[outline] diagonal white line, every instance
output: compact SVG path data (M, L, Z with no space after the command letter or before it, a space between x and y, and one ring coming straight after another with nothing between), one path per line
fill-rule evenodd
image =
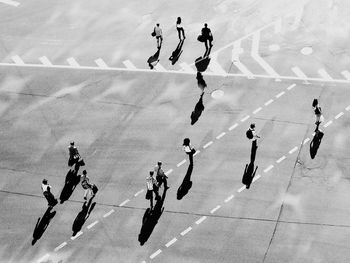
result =
M294 148L289 151L289 154L291 154L295 152L298 148L296 145Z
M223 201L226 203L233 199L234 197L234 195L231 195Z
M246 189L246 186L242 186L241 188L236 191L239 192L239 193Z
M203 216L195 222L197 225L198 225L204 221L204 219L205 221L207 217L205 216Z
M43 65L50 66L52 66L53 65L49 59L45 56L40 57L39 59Z
M67 59L68 64L73 67L80 67L79 63L72 57L71 57Z
M227 134L224 132L223 132L217 136L216 139L220 139L221 138L225 135Z
M285 91L283 91L281 92L274 97L278 98L285 94Z
M271 170L274 166L272 165L268 166L264 171L264 173L266 173Z
M252 112L255 114L262 110L262 107L260 107L255 110Z
M273 99L271 99L264 104L266 106L267 106L273 102Z
M87 229L89 229L96 225L99 221L97 220L95 221L89 225L88 224Z
M177 164L177 167L179 167L185 163L186 161L186 159L183 160Z
M54 250L56 253L58 251L67 245L67 242L63 242L63 243L56 247Z
M173 171L173 169L169 169L166 173L165 171L165 175L168 175L172 173Z
M145 189L141 189L141 190L134 194L135 197L142 193L144 190Z
M325 124L324 125L323 127L327 127L333 123L333 121L331 120L329 121Z
M306 144L309 140L310 142L310 138L306 138L303 142L303 144Z
M76 235L71 237L71 240L75 240L76 239L84 233L81 231L79 231Z
M260 174L256 175L253 179L252 182L254 182L261 178L261 175Z
M129 202L131 200L127 199L126 200L122 202L119 206L123 206Z
M177 241L177 237L176 239L175 237L167 243L166 244L166 245L164 246L169 247Z
M221 206L219 205L217 206L210 211L211 214L215 213L217 210L221 208Z
M238 125L236 122L235 124L230 127L229 128L230 131L236 128Z
M286 156L283 156L276 161L278 163L282 162L285 158L286 160Z
M50 256L50 254L48 253L46 254L39 259L38 259L37 263L42 263L47 262Z
M19 2L11 0L0 0L1 4L2 3L16 7L17 7L21 4Z
M335 116L335 119L337 119L344 115L344 112L341 112Z
M150 259L153 259L154 258L162 252L162 250L158 249L157 251L153 253L150 257Z
M111 210L102 216L105 218L112 214L115 210L113 209Z
M248 115L246 116L240 120L242 121L240 122L243 122L250 118L250 116Z
M211 141L209 142L203 146L204 149L208 147L212 144L213 144L213 141Z
M183 236L185 235L192 230L192 227L188 227L188 228L184 230L184 231L179 234Z
M99 58L95 60L95 62L98 66L98 67L106 69L107 67L108 69L108 65L104 62L102 58Z

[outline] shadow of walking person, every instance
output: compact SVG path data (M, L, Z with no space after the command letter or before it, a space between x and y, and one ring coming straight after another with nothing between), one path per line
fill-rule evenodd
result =
M180 200L187 194L190 189L191 189L192 185L191 177L193 169L193 164L190 164L188 168L185 176L182 183L178 189L177 192L177 199Z
M256 172L258 168L258 166L257 165L254 170L254 164L254 163L252 162L248 164L246 164L244 173L242 178L242 182L245 186L246 184L246 189L249 189L253 179L255 176Z
M96 202L95 202L91 204L93 198L89 198L91 199L87 202L84 202L82 209L78 214L73 223L72 227L73 235L71 236L75 236L81 229L84 224L88 218L90 214L94 208L96 204Z
M48 207L42 218L39 217L36 224L33 234L32 246L33 245L35 244L37 240L39 240L47 228L50 222L55 215L56 213L56 211L51 212L52 208L53 207Z
M256 154L258 146L257 147L257 142L258 141L254 140L252 142L251 152L250 159L250 163L254 163L255 162Z
M194 125L198 120L202 113L204 109L203 98L204 92L202 92L202 93L199 100L195 106L194 111L192 111L191 116L191 125Z
M178 60L183 51L182 48L184 41L185 40L180 40L176 48L172 53L173 54L169 57L169 61L170 60L172 65L174 65Z
M310 153L311 159L314 159L316 155L322 140L324 133L321 131L317 129L315 132L314 138L312 140L310 144Z
M78 184L79 184L80 180L80 175L78 175L78 172L80 167L85 165L84 161L82 160L81 160L74 165L74 168L70 169L67 174L65 180L65 184L61 192L60 197L60 203L62 204L69 199Z
M159 47L156 53L149 57L147 61L148 65L149 65L150 69L154 69L154 68L157 64L159 61L159 57L161 48Z
M166 193L167 189L165 187L161 198L157 200L157 201L153 209L147 208L144 214L142 221L142 226L138 237L138 241L139 241L141 246L143 246L147 241L152 233L162 214L164 210L163 206L166 195Z
M206 71L210 62L210 58L209 56L211 51L211 47L207 50L206 50L203 57L202 56L197 58L195 61L195 65L198 72L202 72Z
M197 76L196 76L198 88L199 87L203 92L204 90L207 86L207 85L204 79L202 74L200 73L202 72L197 72Z

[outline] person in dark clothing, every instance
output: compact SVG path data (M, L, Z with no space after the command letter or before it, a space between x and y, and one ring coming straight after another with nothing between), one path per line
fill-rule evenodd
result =
M46 179L43 179L41 189L42 187L43 194L46 199L48 202L48 206L51 207L55 206L58 202L57 200L51 192L51 187Z
M196 150L193 148L192 147L190 143L190 139L189 138L185 138L183 142L183 148L187 155L188 153L189 157L190 165L194 166L193 165L193 155L195 154Z
M203 111L205 107L204 108L203 100L204 90L201 95L199 100L195 106L194 111L192 111L191 116L191 125L193 125L197 122Z
M207 23L205 23L204 26L201 31L203 39L205 44L206 50L208 50L208 44L209 42L209 46L212 47L213 36L211 32L210 27L209 29Z
M178 17L176 22L176 26L178 33L179 39L180 41L186 38L185 35L184 29L183 28L181 24L181 17ZM181 37L182 34L182 39Z

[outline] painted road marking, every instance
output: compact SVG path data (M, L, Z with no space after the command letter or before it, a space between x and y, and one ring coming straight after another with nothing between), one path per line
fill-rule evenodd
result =
M21 4L20 3L12 0L0 0L1 4L2 3L16 7L17 7Z
M48 253L46 254L39 259L38 260L38 261L36 262L41 263L47 262L50 256L50 254Z
M350 80L350 72L346 70L345 70L340 73L348 80Z
M350 105L345 108L348 112L350 110Z
M153 253L150 257L150 259L153 259L154 258L162 252L162 250L158 249L157 251Z
M95 62L98 66L99 67L104 69L108 68L108 65L104 62L102 58L99 58L95 60Z
M159 62L153 67L158 71L163 72L167 72L167 71Z
M264 171L264 173L266 173L271 170L274 166L272 165L268 166Z
M200 153L200 150L196 150L195 154L192 156L195 156Z
M210 61L209 68L210 70L219 75L223 75L223 76L227 74L227 73L216 60L217 59L213 59Z
M281 92L274 97L278 98L285 94L285 91L283 91Z
M204 149L208 147L212 144L213 144L213 141L209 141L208 143L203 146Z
M39 59L43 65L50 66L54 65L50 62L50 60L45 56L40 57Z
M112 212L113 214L115 210L113 209L111 210L102 216L105 218L112 214Z
M238 126L238 123L236 123L230 127L229 128L230 131L234 129Z
M285 158L286 160L286 156L283 156L276 161L278 163L282 162Z
M182 236L186 235L186 234L192 230L192 227L189 227L182 232L179 234Z
M241 54L245 51L241 48L241 41L239 40L237 41L235 41L233 46L231 60L236 67L244 74L249 78L247 79L251 79L253 78L252 75L253 75L244 64L242 64L239 58L240 54Z
M239 192L239 193L246 189L246 186L242 186L241 188L236 191Z
M88 224L87 229L89 229L96 225L99 221L97 220L95 221L89 225Z
M223 132L217 136L216 139L220 139L221 138L225 135L227 134L224 132Z
M333 121L331 120L327 122L323 127L327 127L333 123Z
M125 60L124 62L123 60L123 63L127 69L129 69L133 70L137 69L135 65L129 60Z
M54 252L57 252L58 251L67 245L67 242L64 242L58 246L54 249Z
M335 119L337 119L344 115L344 112L341 112L335 116Z
M266 106L267 106L273 102L273 99L271 99L264 104Z
M195 222L197 225L198 225L204 221L205 219L206 221L207 216L203 216Z
M184 62L180 63L179 65L182 69L182 70L186 72L191 73L195 72L191 66Z
M296 85L297 84L293 84L289 86L288 85L287 90L289 90L293 89Z
M177 167L179 167L185 163L186 161L186 159L183 160L177 164Z
M79 63L72 57L71 57L67 59L68 64L73 67L80 67Z
M14 61L15 64L20 65L25 65L24 61L17 55L14 56L13 55L11 59Z
M121 206L123 206L131 200L127 199L126 200L122 202L119 206L123 207Z
M172 173L173 171L173 169L169 169L166 173L165 171L165 175L168 175Z
M177 241L177 237L176 239L175 237L167 243L166 244L166 245L164 246L169 247Z
M71 240L74 240L83 234L82 230L81 232L80 230L76 235L71 237Z
M233 199L234 197L234 195L231 195L223 201L226 203Z
M210 211L211 214L215 213L217 210L221 208L221 207L222 206L218 205Z
M306 138L303 143L304 144L306 144L309 140L310 142L310 138Z
M145 189L141 189L141 190L134 194L135 197L142 193L144 190Z
M252 112L255 114L262 110L262 107L260 107L255 110Z
M295 152L298 148L296 145L294 148L289 151L289 154L291 154Z
M261 175L259 174L255 176L252 181L254 182L261 178Z
M307 80L308 78L302 71L299 67L295 66L296 67L292 67L291 69L296 75L298 77L304 80L305 80L306 83L308 83Z
M243 122L250 118L250 116L248 115L246 116L240 120L242 121L240 122Z
M328 73L325 69L321 68L323 69L320 69L318 70L318 74L323 78L327 80L333 80L333 79Z

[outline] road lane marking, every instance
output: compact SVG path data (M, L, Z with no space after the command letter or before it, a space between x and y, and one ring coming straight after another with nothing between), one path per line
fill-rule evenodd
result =
M217 210L221 208L221 207L222 206L218 205L210 211L211 214L215 213Z
M40 57L39 59L43 65L50 66L52 66L53 65L49 59L45 56Z
M272 165L268 166L264 171L264 173L266 173L271 170L274 166Z
M188 228L181 232L180 235L183 236L185 235L192 230L192 227L188 227Z
M274 97L278 98L285 94L285 91L283 91L281 92Z
M87 229L89 229L96 225L99 221L97 220L95 221L89 225L88 224Z
M212 144L213 144L213 141L209 141L208 143L203 146L204 149L208 147Z
M238 126L238 123L235 123L235 124L230 127L229 126L229 131L233 130L234 129Z
M81 231L79 231L76 235L71 237L71 240L75 240L76 239L84 233Z
M289 151L289 154L291 154L295 152L298 148L296 145L294 148Z
M306 144L309 140L310 142L310 138L306 138L303 142L303 144Z
M131 200L127 199L126 200L122 202L119 206L121 206L121 207L128 203L128 202Z
M260 107L255 110L252 112L255 114L262 110L262 107Z
M50 254L48 253L46 254L39 259L38 260L38 261L36 262L41 263L47 262L50 256Z
M350 105L345 108L348 112L350 110Z
M266 106L267 106L273 102L273 99L271 99L264 104Z
M216 139L220 139L221 138L225 135L226 135L226 132L223 132L217 136Z
M166 245L164 246L169 247L177 241L177 237L176 239L175 237L167 243L166 244Z
M350 80L350 72L346 70L345 70L340 73L348 80Z
M195 156L200 153L200 150L196 150L196 151L193 156Z
M292 71L294 72L296 76L304 80L305 82L306 83L310 83L307 80L308 78L302 71L299 67L295 66L296 67L292 67Z
M260 174L259 174L255 176L252 181L253 183L262 177L261 176Z
M246 116L240 120L242 121L240 122L243 122L250 118L250 116L248 115Z
M2 3L16 7L17 7L21 4L20 3L12 0L0 0L1 4Z
M282 162L285 158L286 160L286 156L283 156L276 161L278 163Z
M135 197L142 193L144 190L145 189L141 189L141 190L134 194Z
M24 61L17 55L13 56L11 58L14 62L14 63L18 65L23 65L21 66L25 65Z
M129 60L124 60L126 61L123 61L124 66L128 69L135 70L137 69L135 65Z
M335 116L335 119L337 119L344 115L344 112L341 112Z
M186 159L183 160L177 164L177 167L179 167L185 163L186 163Z
M72 57L71 57L66 60L70 66L75 67L80 67L79 63Z
M153 259L154 258L162 252L162 250L158 249L157 251L153 253L150 257L150 259Z
M112 214L112 212L113 214L115 210L113 209L111 210L102 216L105 218Z
M105 69L109 68L108 67L108 65L104 62L102 58L99 58L95 60L95 64L96 63L98 67Z
M233 199L234 197L234 195L231 195L223 201L226 203Z
M218 75L220 75L225 76L227 73L216 60L217 59L213 59L210 61L209 68L209 69Z
M167 176L173 172L173 169L169 169L166 173L165 171L165 175L167 175Z
M329 121L325 124L324 125L323 127L327 127L333 123L333 121L331 120Z
M154 67L157 71L164 72L169 72L158 62Z
M67 242L64 242L58 246L54 249L54 252L57 252L58 251L67 245Z
M333 79L328 73L325 69L321 68L323 69L320 69L319 68L318 73L323 79L328 80L333 80Z
M242 191L246 189L246 186L243 186L236 191L239 193L243 192Z
M289 86L288 85L287 90L289 90L293 89L296 85L297 84L293 84Z
M203 221L207 219L207 216L203 216L195 222L197 225L198 225L203 222Z

